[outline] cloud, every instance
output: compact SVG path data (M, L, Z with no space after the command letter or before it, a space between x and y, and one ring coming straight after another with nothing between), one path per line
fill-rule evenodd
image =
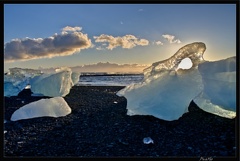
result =
M104 50L106 49L100 46L99 46L95 48L97 49L95 50Z
M105 43L106 41L108 44L107 49L112 50L112 49L117 47L120 46L123 48L130 49L138 45L141 46L145 46L149 44L149 41L145 39L139 39L137 38L133 35L126 35L122 37L114 37L110 35L107 35L103 34L99 36L94 36L95 42Z
M156 41L156 43L154 40L153 44L159 45L163 45L164 44L160 41Z
M58 56L64 56L71 55L77 52L80 52L80 50L85 49L92 47L92 45L91 41L88 37L87 34L82 34L84 33L80 32L81 28L79 27L70 27L68 26L62 29L62 33L59 34L55 33L54 35L47 38L40 38L36 39L32 38L18 39L14 39L11 41L5 44L4 53L4 59L6 62L21 61L34 59L45 58L50 58Z
M137 10L140 12L141 12L144 10L142 9Z
M182 42L178 39L175 39L174 41L175 36L166 34L165 35L161 35L171 43L180 43Z
M121 20L120 24L122 25L123 23Z
M67 26L63 28L62 31L74 31L72 32L77 31L81 31L82 29L82 27L77 27L79 26L73 27Z

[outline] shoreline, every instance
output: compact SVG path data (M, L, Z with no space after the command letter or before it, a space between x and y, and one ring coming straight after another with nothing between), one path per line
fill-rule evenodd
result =
M42 97L4 97L5 102L4 117L7 121L4 125L4 131L7 131L4 135L4 156L9 157L18 156L27 157L118 157L145 157L162 158L170 156L173 157L194 157L198 158L206 156L217 157L235 157L236 153L236 143L235 132L236 118L232 119L223 118L206 112L200 109L192 102L189 104L189 111L177 120L171 121L166 121L147 115L140 115L128 116L126 106L127 102L126 98L115 95L121 89L125 86L73 86L69 94L63 97L68 104L72 108L72 113L66 116L57 118L49 117L42 117L16 121L9 121L12 113L21 106L30 102L40 99ZM146 137L150 137L154 142L153 144L144 144L142 140Z

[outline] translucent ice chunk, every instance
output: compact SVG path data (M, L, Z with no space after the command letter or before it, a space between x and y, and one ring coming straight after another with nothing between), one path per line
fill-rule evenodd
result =
M154 142L150 137L146 137L143 139L143 143L146 144L152 144L150 143L154 144Z
M144 70L144 80L137 84L133 84L126 87L118 92L117 95L126 97L127 103L128 115L152 115L158 118L166 120L175 120L179 118L184 113L187 111L187 108L192 99L197 95L203 90L202 79L200 74L197 68L198 64L204 62L202 57L204 52L206 48L204 43L195 43L184 46L180 49L170 58L166 60L154 63L148 68ZM177 69L178 65L185 58L190 58L192 62L192 67L189 69Z
M28 119L38 117L48 116L53 117L58 117L65 116L71 113L71 109L68 105L64 98L60 97L56 97L48 99L43 99L33 102L30 103L20 108L13 113L11 117L11 121L15 121L23 119Z
M152 115L158 118L170 121L175 120L182 116L182 114L188 111L187 107L192 100L201 108L206 111L221 116L229 118L236 116L236 56L228 59L212 62L204 61L203 55L206 48L205 44L201 42L194 42L196 43L189 44L179 49L173 56L168 59L154 63L149 67L144 70L144 80L141 82L136 84L132 84L117 92L117 95L126 97L127 101L127 115ZM179 65L184 58L189 58L192 63L192 67L189 69L183 69L179 68Z

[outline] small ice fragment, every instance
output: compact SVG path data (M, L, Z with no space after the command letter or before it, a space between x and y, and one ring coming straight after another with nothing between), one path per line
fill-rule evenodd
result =
M6 129L5 131L4 129L4 134L7 133Z
M119 103L115 101L114 101L115 104Z
M6 123L7 122L4 118L4 123Z
M152 143L153 144L154 143L152 139L149 137L147 137L143 139L143 143L145 144L149 144Z
M21 102L24 103L24 101Z

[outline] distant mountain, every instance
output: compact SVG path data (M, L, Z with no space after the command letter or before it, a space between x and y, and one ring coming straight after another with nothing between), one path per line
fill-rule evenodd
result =
M91 64L79 66L69 67L73 70L71 71L80 72L97 72L114 73L143 73L143 69L144 69L150 66L149 65L131 64L120 64L105 62L98 62L100 63L92 64ZM47 69L42 68L40 69L44 72L51 72L55 71L56 68L47 68Z

